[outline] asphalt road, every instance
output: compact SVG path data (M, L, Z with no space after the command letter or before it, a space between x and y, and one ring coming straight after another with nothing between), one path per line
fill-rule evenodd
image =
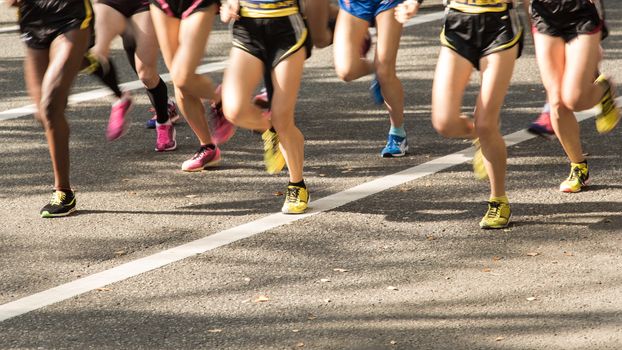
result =
M445 164L447 157L470 147L463 140L446 140L436 134L430 123L430 95L441 21L437 20L405 28L398 63L398 73L405 87L410 154L402 159L380 159L389 123L384 110L373 105L368 95L369 78L347 84L335 78L331 49L315 50L307 65L296 118L306 138L306 180L313 198L311 215L289 222L278 214L287 175L270 176L263 169L260 139L254 134L240 130L223 148L223 167L190 175L179 170L181 163L193 153L197 143L186 123L177 128L178 151L164 154L154 153L155 132L142 128L150 106L143 91L135 91L136 106L129 134L115 143L106 143L104 133L110 100L102 97L71 106L67 113L72 127L72 182L77 192L79 214L59 220L40 220L38 209L47 202L53 180L44 135L32 116L0 121L0 175L3 223L0 229L0 320L10 306L66 283L85 284L89 276L128 264L149 270L135 261L160 261L153 255L204 238L206 242L224 242L220 247L183 250L187 257L109 284L105 281L75 296L69 288L57 289L61 301L51 304L44 293L43 306L0 321L0 348L5 349L473 349L622 349L622 205L621 128L606 136L597 135L592 118L581 122L583 143L590 160L592 185L588 191L570 195L557 192L558 183L567 176L568 165L558 142L526 137L508 149L508 193L513 206L513 226L501 231L481 231L477 225L486 208L488 183L475 181L466 158ZM538 113L545 99L529 39L522 58L518 61L503 111L502 134L519 134ZM23 48L16 33L0 34L0 112L30 104L22 76ZM605 54L602 70L622 82L622 2L608 1L607 6L611 36L604 42ZM204 63L222 62L228 55L230 36L226 27L218 24L209 43ZM116 42L114 53L123 82L135 80ZM75 93L101 88L92 78L79 77ZM478 77L465 95L465 111L473 109ZM444 164L441 171L423 176L431 161ZM0 24L13 25L11 12L0 10ZM249 232L249 237L233 241L228 232ZM423 13L441 12L442 7L432 4ZM417 175L390 176L412 168ZM219 82L221 70L209 74Z

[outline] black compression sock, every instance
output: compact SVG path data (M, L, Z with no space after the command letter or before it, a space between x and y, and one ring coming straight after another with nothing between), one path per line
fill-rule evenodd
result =
M304 181L304 180L299 181L301 182L292 183L294 182L290 182L289 181L288 186L294 186L301 187L306 189L306 185Z
M207 148L213 150L217 149L215 148L217 147L213 144L205 144L207 145L202 145L202 147Z
M130 65L136 74L137 72L135 60L136 44L134 37L133 36L133 35L122 35L122 39L124 50L128 59L128 61Z
M147 93L152 105L156 111L157 119L157 123L162 124L166 123L169 119L168 112L168 94L167 85L160 78L158 85L152 89L147 89Z
M97 67L92 74L98 77L105 85L111 89L118 98L121 98L122 94L118 82L116 72L114 65L110 60L106 59L98 59Z

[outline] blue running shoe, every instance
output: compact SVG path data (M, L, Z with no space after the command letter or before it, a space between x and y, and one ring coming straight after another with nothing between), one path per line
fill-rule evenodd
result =
M374 75L370 88L370 92L373 100L376 105L380 105L384 104L384 97L383 97L380 84L376 77Z
M384 158L397 157L401 157L405 155L408 150L408 143L406 138L391 134L389 134L386 145L381 152L381 156Z

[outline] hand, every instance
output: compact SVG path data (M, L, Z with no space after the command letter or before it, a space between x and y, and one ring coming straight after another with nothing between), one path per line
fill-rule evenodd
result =
M416 15L420 7L421 6L419 2L412 0L406 0L406 1L398 5L395 9L394 13L395 19L399 22L403 24L407 22L411 18Z
M220 18L223 23L228 23L232 21L235 21L239 19L239 0L228 0L220 10Z

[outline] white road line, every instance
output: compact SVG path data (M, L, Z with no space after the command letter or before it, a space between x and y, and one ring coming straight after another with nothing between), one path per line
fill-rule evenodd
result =
M86 92L76 94L69 96L69 104L75 104L105 97L113 94L107 87ZM0 121L19 118L30 115L36 112L36 108L34 104L16 108L0 112ZM430 22L443 18L444 12L442 11L416 16L403 26L407 27ZM197 72L201 74L223 70L227 64L226 60L221 62L212 63L199 66ZM142 83L138 80L122 84L120 85L124 90L131 91L144 88ZM171 81L169 74L161 74L163 81L167 82Z
M6 27L0 27L0 34L11 33L20 31L19 30L19 26L8 26Z
M473 146L460 151L357 186L312 202L312 208L307 214L295 215L273 214L257 220L213 234L209 236L127 263L5 304L0 305L0 322L71 298L79 295L147 272L184 259L209 251L290 223L322 213L414 180L437 173L470 160L474 151ZM531 139L535 137L524 130L520 130L504 137L508 147ZM577 113L578 120L582 121L593 117L594 111ZM622 98L618 98L618 102L622 103Z

